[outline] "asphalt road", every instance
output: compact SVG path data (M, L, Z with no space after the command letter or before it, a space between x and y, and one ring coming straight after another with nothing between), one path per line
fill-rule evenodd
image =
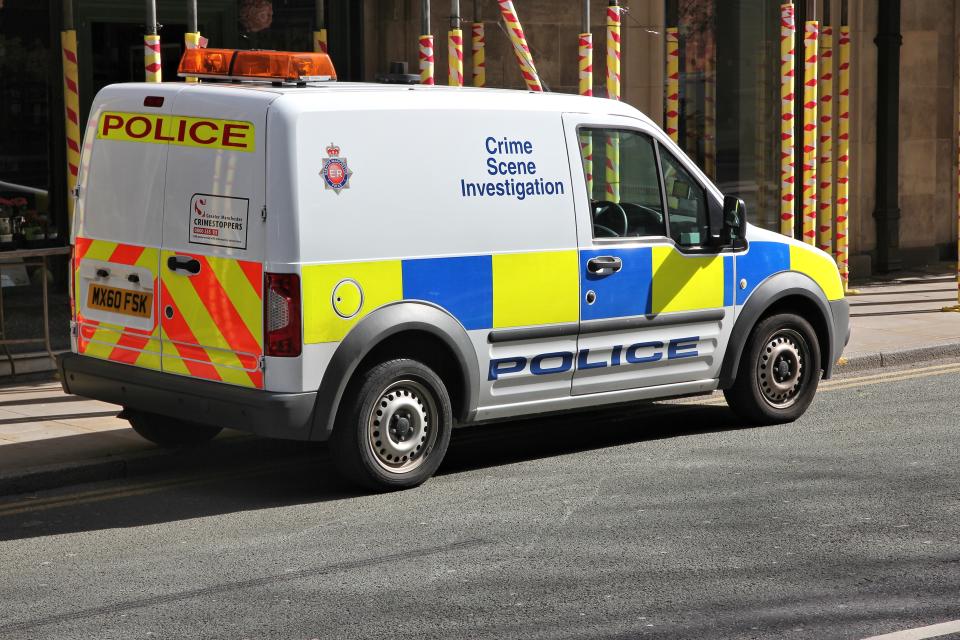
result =
M960 365L944 365L829 382L807 415L794 425L744 429L719 400L653 405L592 414L479 427L457 433L441 474L419 489L387 495L359 495L337 484L327 469L327 449L268 443L253 455L233 459L212 450L174 471L132 480L82 486L0 500L0 638L525 638L861 638L960 618L960 417Z

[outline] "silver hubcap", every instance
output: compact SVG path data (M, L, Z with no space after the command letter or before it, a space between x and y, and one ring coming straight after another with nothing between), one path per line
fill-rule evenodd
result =
M787 408L795 403L803 380L803 363L802 338L793 331L784 330L776 333L768 340L759 359L757 371L757 380L764 399L774 408Z
M436 408L431 393L421 384L412 380L401 380L392 384L382 392L368 419L368 440L375 459L385 470L395 473L407 473L419 466L431 450L437 435L435 424Z

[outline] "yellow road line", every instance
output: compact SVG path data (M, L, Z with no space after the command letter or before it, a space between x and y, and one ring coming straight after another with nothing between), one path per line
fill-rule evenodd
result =
M183 478L141 483L118 488L108 488L33 500L22 500L6 504L0 504L0 517L67 506L83 505L112 499L138 496L173 488L179 488L207 484L221 480L239 478L247 478L274 472L284 465L272 464L250 469L227 471L214 474L194 475ZM821 384L819 390L825 392L940 375L960 372L960 364L945 364L915 369L868 375L857 378L828 381ZM715 396L705 400L681 403L688 406L712 406L725 405L727 401L721 396Z
M960 363L937 365L915 369L893 371L886 373L875 374L854 378L838 379L822 382L818 388L818 392L825 392L906 380L952 373L960 372ZM725 405L726 401L721 395L698 401L694 400L682 404L709 406Z
M875 374L862 376L858 376L854 378L834 379L823 384L826 385L856 380L860 380L864 381L878 379L884 379L901 374L919 372L929 372L947 369L955 369L960 366L960 363L949 363L951 364L934 365L920 368L910 369L903 369Z
M279 465L270 465L257 468L201 475L194 475L186 478L149 482L117 488L110 488L57 496L43 499L21 501L0 505L0 517L26 512L45 510L65 506L88 504L118 498L138 496L167 489L206 484L220 480L263 475L282 467Z

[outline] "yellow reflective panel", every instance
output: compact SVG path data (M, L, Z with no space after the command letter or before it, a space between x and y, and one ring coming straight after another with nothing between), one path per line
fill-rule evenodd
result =
M493 283L493 320L495 328L518 327L579 321L579 275L578 254L576 250L560 251L494 255L492 259Z
M844 298L844 291L837 266L833 259L827 255L813 249L795 245L790 245L790 256L791 270L806 274L814 280L822 289L828 300L838 300Z
M654 314L704 309L723 308L724 272L722 256L686 256L669 246L653 247L653 275L652 310Z
M304 328L304 342L308 344L340 341L358 321L368 313L385 304L401 300L403 296L401 260L317 265L309 265L302 268Z

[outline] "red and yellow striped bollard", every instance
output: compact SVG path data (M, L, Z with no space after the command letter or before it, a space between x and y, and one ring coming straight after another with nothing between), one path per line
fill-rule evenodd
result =
M184 37L185 39L185 46L187 50L199 48L200 44L201 36L199 32L187 32ZM196 77L188 76L185 80L189 83L196 83L200 80Z
M781 8L781 177L780 233L793 238L795 231L796 182L795 149L795 46L796 42L795 9L793 4L783 4Z
M804 73L803 170L803 206L802 241L812 245L816 245L817 201L817 166L818 105L818 52L819 22L809 21L805 23L804 44L805 69Z
M528 90L542 92L543 88L520 22L515 10L512 0L498 0L498 4L519 65L521 74Z
M145 81L158 83L162 82L161 49L160 40L160 36L156 34L145 34L144 39L144 47Z
M74 199L73 195L76 185L80 162L80 143L78 75L77 44L76 31L71 29L61 32L62 61L63 65L63 78L67 153L68 221L71 229L74 210Z
M313 32L313 51L319 53L328 53L328 44L327 29L320 29Z
M613 0L607 9L606 50L606 86L608 98L615 100L621 100L621 7ZM619 134L612 133L607 136L605 153L606 157L605 164L606 198L612 202L620 202L620 155Z
M845 290L849 290L849 224L848 220L849 200L849 178L850 156L849 136L850 100L850 30L848 26L840 26L838 77L839 100L838 107L837 191L836 210L836 259Z
M578 68L579 94L582 96L593 96L593 41L591 33L580 33L578 39Z
M824 26L820 39L820 76L819 80L820 102L819 134L820 154L819 179L819 193L818 198L819 206L818 239L819 249L832 254L833 242L833 85L834 80L833 69L833 31L831 26Z
M485 30L484 23L475 21L472 25L472 82L474 87L485 87Z
M580 33L578 39L579 45L578 58L579 80L579 95L584 96L593 96L593 44L592 33ZM592 133L581 133L580 140L581 152L589 197L593 198L593 154Z
M419 64L421 80L421 84L428 85L435 85L434 72L434 39L432 35L421 35L419 38Z
M451 29L448 33L448 86L463 87L463 33L461 29Z
M666 31L667 80L666 103L666 132L675 143L679 143L680 87L679 56L679 28L670 26Z

